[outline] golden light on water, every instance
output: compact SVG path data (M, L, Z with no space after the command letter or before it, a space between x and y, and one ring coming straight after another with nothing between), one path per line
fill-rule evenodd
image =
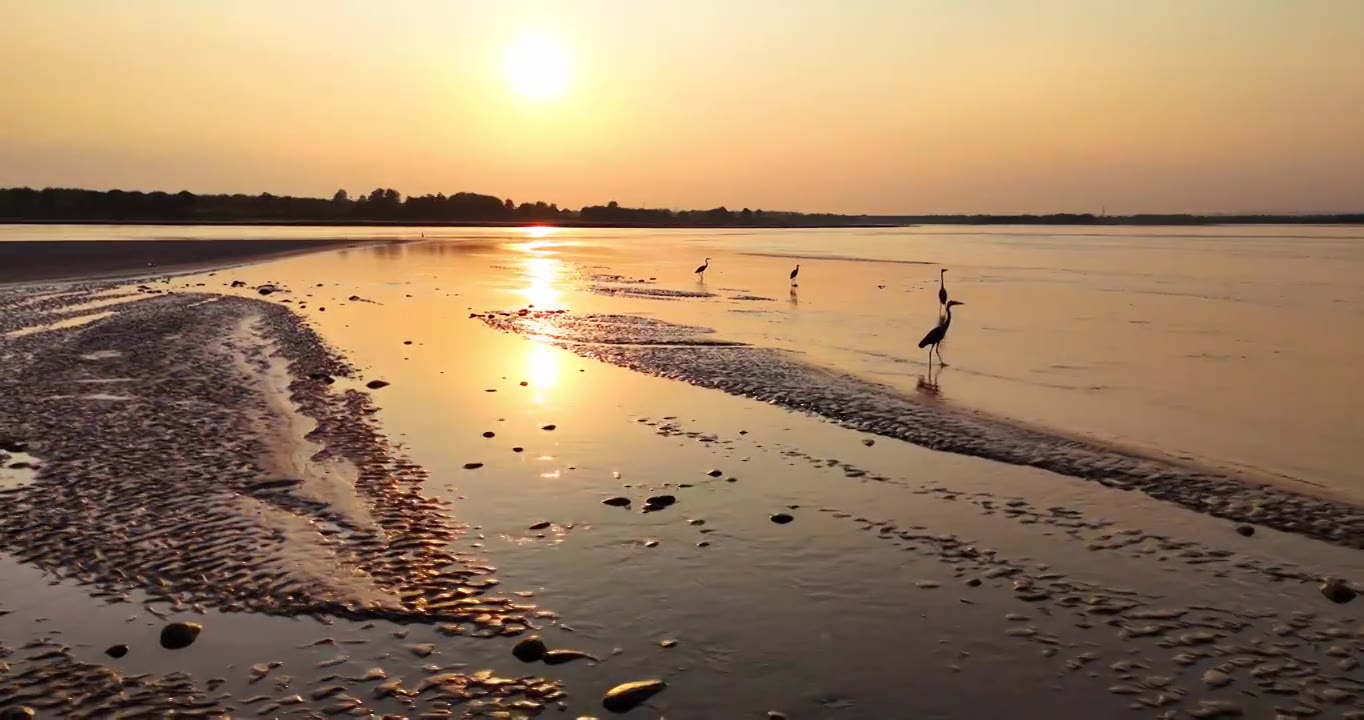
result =
M512 90L526 99L534 101L549 101L560 97L566 92L571 80L572 70L570 56L553 37L541 34L527 34L518 39L506 52L505 61L506 74Z
M560 351L550 345L543 338L532 338L529 344L530 348L526 360L526 375L537 404L544 404L548 398L546 392L558 384L560 369Z

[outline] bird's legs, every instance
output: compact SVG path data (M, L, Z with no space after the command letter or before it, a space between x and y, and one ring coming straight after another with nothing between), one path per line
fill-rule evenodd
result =
M942 358L940 351L940 345L934 345L934 349L937 353L940 367L946 367L947 365Z

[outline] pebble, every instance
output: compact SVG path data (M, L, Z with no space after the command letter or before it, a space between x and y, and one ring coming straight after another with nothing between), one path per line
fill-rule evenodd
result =
M597 662L601 662L598 658L588 653L580 651L568 649L557 649L547 651L542 658L547 665L555 665L567 663L579 659L587 659Z
M645 548L653 548L659 546L659 542L656 540L649 540L644 543Z
M671 495L658 495L647 498L646 504L662 507L666 507L675 504L676 498Z
M1233 678L1227 674L1214 669L1210 669L1202 675L1202 681L1206 684L1212 687L1222 687L1232 682Z
M553 424L544 425L541 429L547 431L551 431L555 430L557 426Z
M871 438L867 438L862 441L863 445L870 447L874 445L875 441Z
M973 578L966 580L965 584L970 587L977 587L981 585L982 581L978 578Z
M160 635L160 643L163 648L172 650L183 649L194 643L203 628L200 624L192 622L176 622L168 625L163 628Z
M660 647L667 649L675 647L677 645L677 641L672 639L666 639L659 642Z
M370 389L380 389L389 385L387 381L376 379L377 380L372 380L366 383L366 387Z
M491 438L495 437L495 432L491 431L486 431L481 434L485 438Z
M1241 535L1248 537L1254 535L1256 529L1252 526L1243 524L1236 527L1236 532Z
M609 506L620 507L630 506L631 502L628 498L617 496L604 499L602 503Z
M479 462L471 462L469 463L465 463L463 467L467 470L472 470L477 469L483 467L483 463Z
M787 513L777 513L770 516L771 522L778 524L786 524L793 521L793 516Z
M127 655L129 650L127 645L121 644L110 646L105 652L109 656L116 659L121 658Z
M1346 583L1343 579L1337 578L1327 578L1320 586L1321 593L1329 600L1338 604L1343 604L1352 601L1357 595L1356 591Z
M32 708L28 706L13 706L0 711L0 720L31 720L37 717L36 711Z
M543 641L539 637L533 635L519 641L513 646L512 653L515 657L523 662L534 662L543 658L548 651L547 647Z
M551 523L548 521L541 521L533 524L528 527L529 530L541 530L550 527Z
M707 474L708 476L713 477L719 477L724 474L718 469L711 469Z
M768 711L767 716L768 720L786 720L786 716L782 713L775 711Z
M619 713L627 712L654 695L666 688L666 682L656 679L652 679L625 683L615 686L604 695L602 704L609 711Z

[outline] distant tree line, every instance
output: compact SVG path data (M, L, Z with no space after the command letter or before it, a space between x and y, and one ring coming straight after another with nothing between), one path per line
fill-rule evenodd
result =
M703 210L680 210L624 207L615 202L569 210L542 201L518 203L496 196L465 192L405 197L393 188L377 188L369 193L352 197L346 190L338 190L330 199L272 195L168 193L113 190L0 188L0 222L261 223L388 223L517 224L551 222L561 224L662 227L731 226L791 227L928 224L991 224L1082 225L1113 224L1187 225L1226 223L1364 223L1364 213L1324 215L1202 215L1180 214L1104 216L1089 214L1012 215L853 215L718 208Z

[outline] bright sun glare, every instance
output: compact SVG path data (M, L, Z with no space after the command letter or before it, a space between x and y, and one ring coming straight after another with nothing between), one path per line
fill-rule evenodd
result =
M554 39L543 35L525 35L509 48L506 55L506 69L511 86L514 91L531 100L549 100L561 96L567 88L571 74L571 65L568 55Z

